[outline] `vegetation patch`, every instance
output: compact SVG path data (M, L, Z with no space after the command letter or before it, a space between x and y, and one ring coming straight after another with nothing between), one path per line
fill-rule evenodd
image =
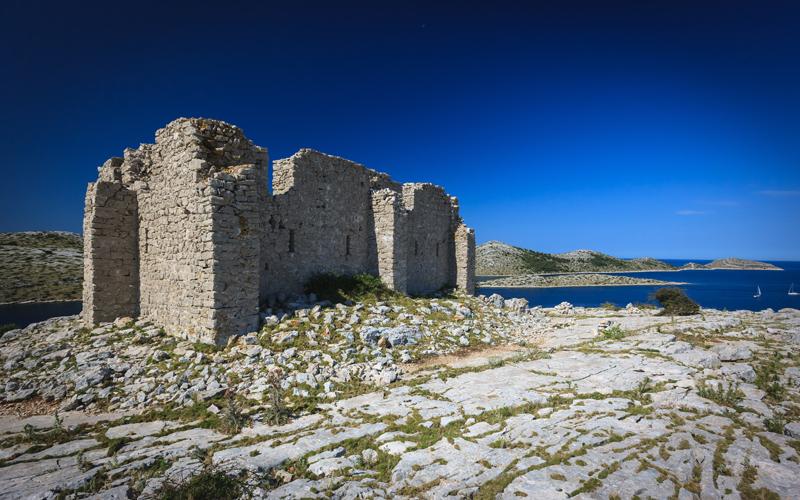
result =
M754 367L756 374L755 385L766 393L766 397L773 402L779 402L783 400L786 394L787 390L781 381L781 376L784 370L784 366L781 362L781 354L776 352L766 360L758 364Z
M605 340L621 340L627 336L627 332L618 325L613 325L603 330L601 334L601 338Z
M248 492L247 484L240 477L228 474L218 469L206 467L201 472L182 482L166 480L153 497L162 500L197 500L208 499L233 500L239 498Z
M718 475L731 475L725 460L725 456L730 446L734 441L733 432L733 426L728 426L725 431L724 437L718 441L713 457L713 478L716 487Z
M380 278L369 274L341 275L325 273L312 276L305 285L304 289L305 293L312 293L322 300L326 300L336 303L350 301L385 300L398 294L384 285Z
M1 335L6 332L12 330L16 329L19 327L17 325L12 323L7 323L9 324L4 324L0 325L0 335Z
M720 382L712 386L707 384L703 381L697 386L698 394L702 397L711 400L721 405L736 408L745 397L744 393L740 390L736 384L731 384L725 385Z
M764 487L756 489L753 485L758 477L758 472L755 466L746 461L741 477L741 479L737 486L737 488L742 498L749 499L774 500L780 500L780 496L776 493Z
M664 316L681 316L694 315L699 313L700 309L699 305L688 297L682 289L675 287L660 288L653 294L653 298L659 302L663 309L660 314Z

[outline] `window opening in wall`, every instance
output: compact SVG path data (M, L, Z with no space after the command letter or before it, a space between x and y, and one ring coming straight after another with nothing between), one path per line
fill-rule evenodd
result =
M351 254L351 245L350 247L351 241L351 237L350 235L346 235L346 256L350 256Z
M295 251L295 231L293 230L289 230L289 250L288 248L289 253L294 253Z
M416 239L414 242L414 255L417 256L418 254L418 243Z
M435 250L435 254L438 258L439 254L439 247L440 243L438 242L437 241Z

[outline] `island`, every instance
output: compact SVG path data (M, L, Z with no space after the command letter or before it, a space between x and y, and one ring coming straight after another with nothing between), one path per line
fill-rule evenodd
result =
M668 284L672 283L649 279L645 280L619 276L612 278L602 273L622 273L694 270L782 270L781 268L769 263L737 258L728 258L718 259L706 264L691 262L679 267L657 259L648 257L625 259L590 250L578 250L556 254L545 253L514 246L498 241L490 241L478 246L476 250L476 274L485 278L503 278L503 281L492 280L490 285L483 281L482 286L596 286ZM541 277L550 275L560 275L557 279L545 280ZM518 284L510 285L494 284L496 283L542 283L527 285ZM583 274L581 278L565 276ZM514 280L510 281L506 278L514 276Z
M707 264L688 263L680 268L682 270L686 269L697 270L755 270L782 271L783 269L770 263L736 258L724 258L717 259Z
M592 273L577 273L573 274L552 275L542 274L526 274L483 279L477 284L481 287L506 288L546 288L569 287L604 286L661 286L684 285L685 282L666 281L647 278L640 278L610 274Z

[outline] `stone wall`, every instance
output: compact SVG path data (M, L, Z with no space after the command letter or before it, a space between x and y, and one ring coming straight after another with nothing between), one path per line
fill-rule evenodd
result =
M464 291L469 294L475 294L475 272L476 260L475 237L474 230L463 224L459 224L455 232L455 271L456 269L455 287Z
M85 215L83 227L84 239L84 257L83 319L88 323L93 324L125 316L134 317L139 313L139 280L137 239L138 221L136 195L118 182L99 181L89 185L85 200Z
M230 335L258 329L261 270L259 266L266 197L265 164L249 164L230 168L214 173L210 182L212 193L212 238L214 253L213 265L215 319L217 332L221 332L216 340L220 344Z
M408 292L407 258L408 236L407 227L408 213L403 204L401 194L394 190L386 188L374 191L372 201L372 208L375 226L377 261L377 274L385 285L391 289L404 293Z
M408 211L407 230L407 292L413 294L429 293L447 286L452 286L451 264L452 256L450 250L453 240L451 199L442 188L430 184L412 183L403 185L403 194L404 204Z
M237 127L216 120L178 119L156 133L156 142L125 151L124 158L113 158L101 167L98 182L88 186L84 225L86 236L84 318L90 324L136 313L163 326L168 333L200 341L222 343L229 337L257 329L259 306L302 292L304 283L316 273L356 274L368 273L380 276L387 285L402 292L428 293L450 285L474 289L474 233L462 226L456 200L431 184L398 184L383 174L350 161L307 149L274 163L272 194L267 191L267 151L251 143ZM464 233L458 241L457 229Z
M307 280L316 273L354 274L363 272L377 274L377 260L374 222L372 212L372 190L387 187L399 190L400 185L391 181L387 176L350 161L308 149L303 149L291 157L275 161L273 167L273 196L267 206L266 222L262 239L264 273L262 277L262 302L288 294L301 293Z
M100 178L115 181L135 194L138 202L137 235L134 239L138 260L138 310L140 315L162 325L169 334L206 342L219 341L230 335L258 325L258 270L251 264L258 261L260 229L266 188L262 180L266 175L266 151L252 144L238 128L221 122L198 119L178 119L156 133L156 142L124 151L124 158L110 160L100 169ZM98 276L85 281L85 288L91 290L103 281ZM96 224L97 213L86 210L87 224ZM250 225L254 232L241 231L241 227ZM96 305L85 307L85 311L98 310ZM85 258L90 262L94 256L90 251Z

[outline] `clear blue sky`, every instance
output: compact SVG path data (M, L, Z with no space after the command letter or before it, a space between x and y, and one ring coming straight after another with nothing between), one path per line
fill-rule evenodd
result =
M358 161L403 181L428 181L443 185L461 199L463 217L476 229L479 242L496 239L547 252L591 248L622 256L709 258L727 256L800 260L800 10L799 2L593 1L411 3L373 2L187 2L55 2L4 0L0 9L2 184L0 231L61 229L80 232L84 191L104 159L153 139L153 132L178 116L206 116L237 124L275 159L307 146Z

